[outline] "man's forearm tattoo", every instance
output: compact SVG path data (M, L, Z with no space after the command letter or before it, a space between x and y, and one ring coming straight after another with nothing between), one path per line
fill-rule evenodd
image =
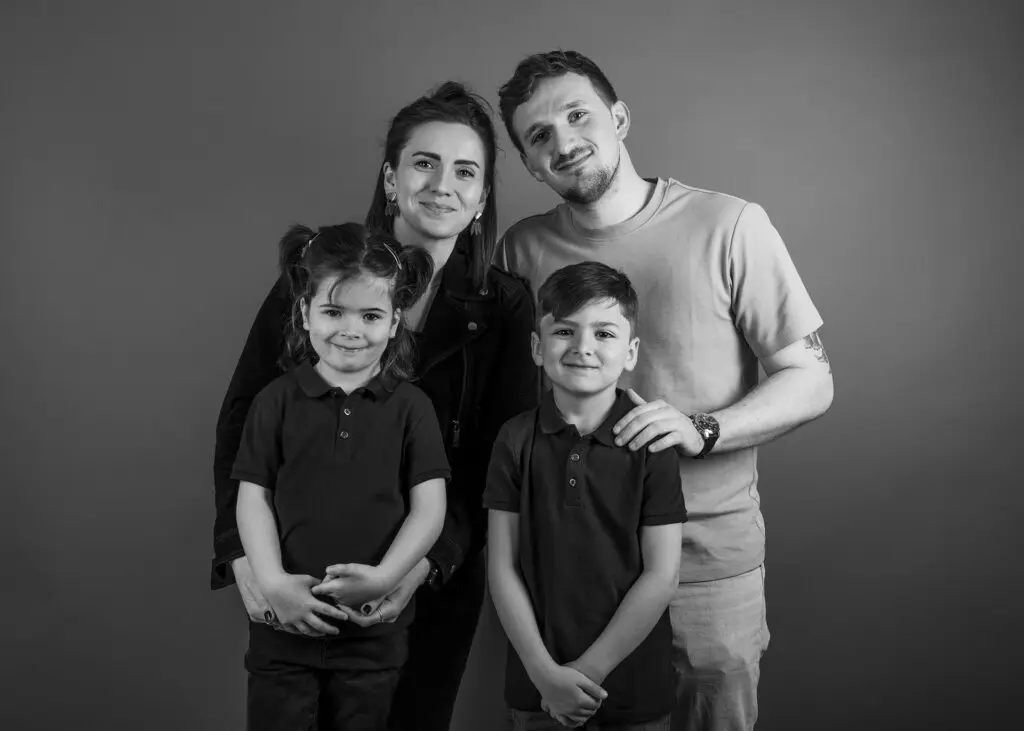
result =
M829 374L832 370L831 365L817 330L803 339L806 349L810 350L818 361L829 366Z

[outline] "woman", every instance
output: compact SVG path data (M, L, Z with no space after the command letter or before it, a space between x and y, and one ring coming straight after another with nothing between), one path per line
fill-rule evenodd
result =
M439 420L453 474L448 486L448 510L440 540L372 616L357 622L393 621L417 592L417 614L411 630L409 655L393 705L390 729L447 729L482 605L485 578L481 552L485 543L486 516L480 503L488 460L498 429L508 418L537 404L539 382L528 344L534 321L533 300L525 281L489 266L496 238L495 173L496 140L487 102L451 81L402 109L390 123L384 158L365 224L392 233L403 245L423 247L433 258L434 274L425 296L405 316L417 339L417 385L430 397ZM236 581L251 620L262 621L269 607L254 580L239 541L235 517L237 486L229 477L246 415L253 397L290 364L282 362L284 325L290 302L287 282L280 279L260 308L230 383L218 420L215 471L217 513L214 532L213 589Z

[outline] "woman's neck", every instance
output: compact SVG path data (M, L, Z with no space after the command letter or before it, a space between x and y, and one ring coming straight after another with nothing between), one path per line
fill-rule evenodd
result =
M413 246L427 250L433 261L433 279L439 278L443 269L455 247L457 236L446 239L435 239L424 236L410 227L402 217L395 217L393 225L394 237L404 246Z

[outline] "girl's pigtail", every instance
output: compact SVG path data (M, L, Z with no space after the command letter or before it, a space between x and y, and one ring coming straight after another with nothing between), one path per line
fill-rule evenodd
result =
M302 320L301 305L303 297L308 296L307 290L310 274L309 268L304 262L310 245L318 233L303 225L294 224L282 238L279 245L279 266L288 283L289 294L292 304L288 320L285 327L285 352L282 365L293 364L306 357L306 338Z

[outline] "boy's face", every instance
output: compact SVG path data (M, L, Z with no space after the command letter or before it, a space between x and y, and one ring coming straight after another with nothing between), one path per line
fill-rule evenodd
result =
M542 367L554 386L577 396L593 395L614 388L623 370L632 371L636 364L639 339L633 336L629 322L623 315L620 305L615 300L597 300L590 303L563 319L557 320L549 313L541 318L538 329L531 337L534 362Z

